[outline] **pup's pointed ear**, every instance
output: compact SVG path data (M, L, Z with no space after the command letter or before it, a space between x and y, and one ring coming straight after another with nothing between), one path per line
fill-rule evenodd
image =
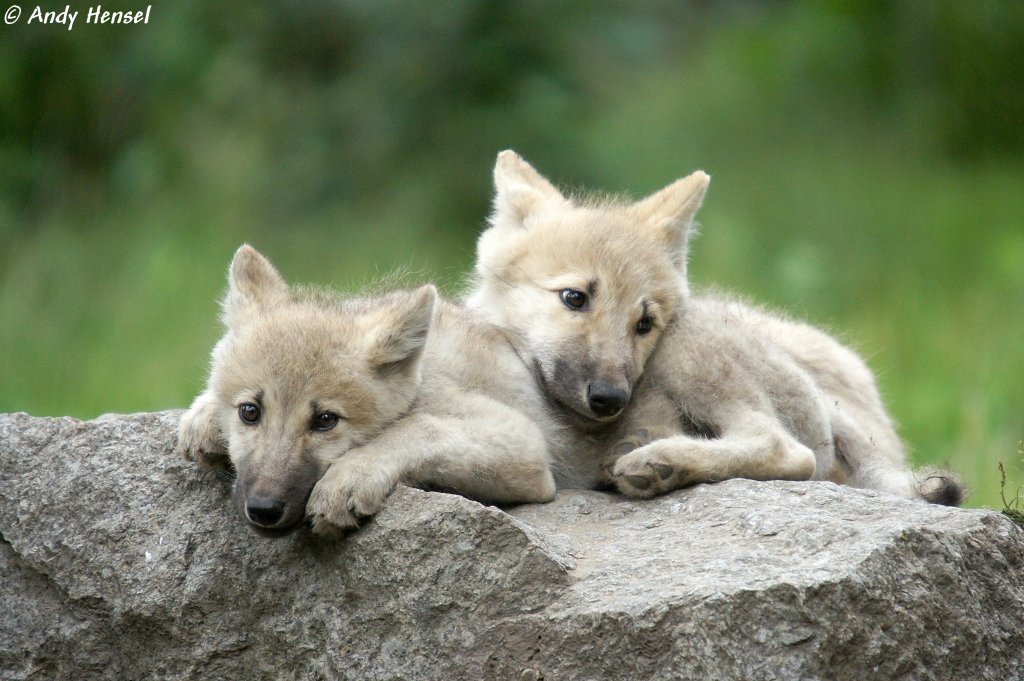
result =
M701 205L711 178L702 171L696 171L632 205L640 219L652 228L672 255L674 260L680 265L685 262L688 241L695 216Z
M366 339L367 360L381 373L407 372L417 369L432 325L438 293L433 285L426 285L413 291L393 296L377 310L370 314L367 320Z
M513 150L499 152L494 170L495 198L491 222L496 225L500 222L521 224L527 216L547 201L564 201L563 195L545 178Z
M225 322L229 326L240 321L248 311L258 306L272 305L287 298L288 288L286 283L270 261L246 243L237 250L229 268L229 289L223 304Z

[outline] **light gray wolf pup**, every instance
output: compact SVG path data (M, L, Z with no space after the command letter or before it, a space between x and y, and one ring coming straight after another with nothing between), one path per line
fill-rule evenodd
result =
M556 487L549 467L548 440L557 442L559 433L543 431L548 405L535 386L532 375L501 332L470 311L439 300L432 286L374 297L345 299L323 292L289 288L270 262L250 246L242 246L232 260L222 317L227 332L214 348L208 385L180 420L178 452L205 465L232 465L236 473L234 497L239 512L253 529L268 537L284 536L301 525L308 515L316 533L356 526L360 517L374 514L397 483L450 490L493 503L541 502L553 499Z
M964 487L949 472L908 470L903 446L883 406L871 372L856 354L819 330L723 295L691 293L686 279L688 240L710 179L700 170L637 202L603 198L566 197L513 151L499 153L494 173L496 192L490 224L479 239L474 284L467 303L507 330L554 406L579 430L598 434L607 444L589 474L631 496L648 497L691 484L737 477L756 479L829 480L945 504L959 504Z

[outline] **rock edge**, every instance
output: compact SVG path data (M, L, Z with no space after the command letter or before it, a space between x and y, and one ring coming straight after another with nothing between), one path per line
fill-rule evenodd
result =
M323 543L304 531L278 542L258 538L235 519L224 484L172 455L177 412L104 417L94 421L0 414L0 611L0 679L242 678L247 679L682 679L1020 679L1024 673L1024 531L995 512L938 507L825 483L732 481L696 487L643 503L590 491L562 491L554 503L501 510L452 495L400 488L377 517L343 540Z

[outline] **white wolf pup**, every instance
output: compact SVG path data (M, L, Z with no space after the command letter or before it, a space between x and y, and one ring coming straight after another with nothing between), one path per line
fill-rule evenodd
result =
M688 241L710 177L698 171L637 202L566 197L517 154L507 150L499 154L494 173L496 192L489 228L480 236L474 286L467 303L507 329L553 404L579 429L601 435L607 445L589 473L630 496L648 497L691 484L740 477L755 479L830 480L945 504L960 504L964 488L952 475L935 471L913 472L907 468L904 449L883 406L870 371L856 354L819 330L723 296L690 293L686 275Z
M558 436L542 430L547 406L504 334L469 311L439 300L432 286L375 297L344 300L326 293L289 288L273 266L250 246L240 247L232 261L223 312L226 333L213 350L209 384L180 421L178 451L188 458L213 466L231 464L236 472L234 495L239 512L258 533L273 537L287 535L309 517L316 532L356 526L359 518L376 512L397 483L447 489L494 503L551 501L556 489L548 464L548 440Z

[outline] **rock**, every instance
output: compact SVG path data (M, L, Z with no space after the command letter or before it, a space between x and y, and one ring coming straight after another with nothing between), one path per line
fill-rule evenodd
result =
M226 484L172 456L177 412L108 417L93 422L0 415L0 669L2 679L679 679L1019 679L1024 671L1024 532L996 512L943 508L823 483L732 481L690 489L639 503L599 492L563 491L554 503L499 510L457 496L399 488L379 515L341 541L323 542L302 531L284 540L264 540L245 528L234 514Z

